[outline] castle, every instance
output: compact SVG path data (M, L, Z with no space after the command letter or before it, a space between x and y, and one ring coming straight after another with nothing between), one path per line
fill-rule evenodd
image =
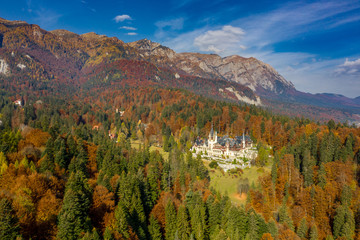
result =
M227 166L226 168L229 169L237 167L241 168L250 167L250 162L257 157L257 150L253 146L253 142L250 137L244 134L241 136L236 136L235 138L231 138L226 135L222 137L218 137L217 132L213 130L212 126L208 139L202 140L204 139L197 138L191 150L192 150L195 155L199 154L203 157L218 161L219 165L223 168L224 162L226 166L230 164L228 163L232 163L232 167Z

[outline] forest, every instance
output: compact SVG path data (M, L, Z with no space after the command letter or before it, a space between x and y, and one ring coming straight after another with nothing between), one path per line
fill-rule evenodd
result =
M271 110L239 102L235 94L224 89L234 89L250 100L256 100L255 92L243 85L216 78L209 79L193 75L159 64L160 58L146 58L136 49L117 39L91 33L80 35L61 30L48 32L33 24L0 20L0 54L10 73L0 74L0 239L150 239L183 240L284 239L360 239L360 128L340 120L351 117L348 111L297 103L282 102L264 98L264 106L274 106ZM257 167L269 169L252 184L241 176L241 171L225 174L238 177L238 187L247 196L242 204L232 201L231 197L212 187L212 172L216 166L192 154L190 148L197 137L207 137L212 125L220 134L226 134L232 137L248 133L259 150L259 157L251 163Z
M11 94L7 91L2 91L0 101L0 239L197 239L360 239L360 129L346 123L337 123L332 120L322 123L303 118L293 118L275 114L258 107L210 99L183 90L148 87L126 87L118 89L103 88L83 89L78 95L44 94ZM271 159L264 163L258 161L253 164L271 165L271 172L259 178L257 185L248 187L246 203L241 205L233 203L226 194L221 194L211 187L209 171L200 157L193 157L189 149L197 136L206 136L212 125L221 132L236 136L247 130L256 144L271 147ZM151 145L159 145L168 155L167 159L158 151L150 151ZM142 143L136 150L131 143L136 140ZM20 98L23 106L15 105L14 101Z

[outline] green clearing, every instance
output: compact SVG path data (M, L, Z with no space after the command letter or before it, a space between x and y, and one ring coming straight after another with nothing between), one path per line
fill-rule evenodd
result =
M271 167L272 161L270 160L267 166L262 168L256 167L247 168L243 170L243 175L242 173L240 177L238 174L232 174L227 172L223 172L220 168L216 169L211 169L209 166L210 161L206 160L203 160L205 166L209 169L210 179L210 186L222 194L227 194L234 203L239 204L245 204L246 196L240 196L237 192L238 183L241 178L248 178L250 186L254 185L257 186L258 184L258 177L266 174L271 171ZM165 160L168 160L169 153L164 151L163 148L156 146L150 146L150 151L158 151L163 156ZM131 146L135 149L139 149L143 142L139 140L131 140Z
M216 190L223 194L227 194L234 203L240 204L244 204L246 200L246 196L241 196L241 198L237 192L238 181L242 178L248 178L250 186L254 184L255 186L258 185L258 177L266 174L270 172L272 167L267 166L262 168L256 167L247 168L243 170L243 175L242 173L240 177L238 174L233 174L226 172L221 171L219 168L214 170L214 169L209 168L210 176L210 187L212 187ZM204 164L208 167L210 161L204 161Z
M151 145L150 148L150 152L153 151L159 151L159 152L163 157L166 161L167 159L168 161L169 153L164 151L162 147L155 146ZM138 150L140 147L141 146L144 144L143 141L137 140L131 140L131 147Z

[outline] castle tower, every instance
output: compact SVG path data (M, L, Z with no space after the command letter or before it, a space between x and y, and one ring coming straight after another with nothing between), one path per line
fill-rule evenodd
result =
M230 150L229 152L230 145L229 140L227 140L225 146L226 144L226 150L225 155L230 155Z
M212 151L214 144L218 143L217 142L217 134L216 130L214 133L213 127L213 123L211 129L211 130L209 134L208 142L208 146Z
M244 150L246 146L245 140L245 136L243 131L243 141L242 139L243 145Z

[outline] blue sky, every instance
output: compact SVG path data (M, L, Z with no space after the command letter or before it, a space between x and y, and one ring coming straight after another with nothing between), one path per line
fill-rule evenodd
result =
M79 34L90 32L117 37L126 42L147 38L169 47L178 52L193 52L214 53L224 56L236 54L246 57L255 57L271 65L288 80L292 81L298 90L314 93L330 92L352 97L360 96L360 0L302 1L275 1L261 0L253 1L215 0L210 2L203 0L188 0L148 1L142 0L122 1L104 0L100 1L82 0L70 0L56 1L38 0L8 1L1 0L0 17L12 20L21 20L40 25L44 30L65 29Z

